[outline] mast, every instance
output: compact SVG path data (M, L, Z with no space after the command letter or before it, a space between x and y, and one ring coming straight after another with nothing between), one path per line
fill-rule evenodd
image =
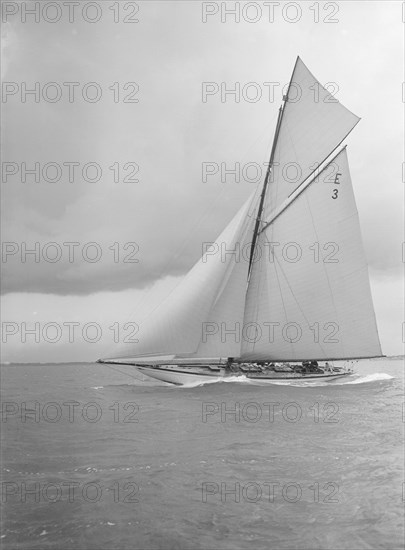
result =
M276 148L282 121L285 105L288 101L288 97L291 86L291 84L295 70L299 58L298 56L296 61L286 94L283 98L283 102L280 106L278 116L272 147L269 162L264 181L263 188L261 193L259 205L257 213L256 221L253 233L251 249L250 254L248 276L248 281L250 276L257 240L260 228L261 216L264 208L264 204L267 191Z
M266 173L262 190L254 229L253 233L252 242L250 253L248 276L249 279L252 266L254 254L260 227L261 217L263 211L266 194L268 186L269 178L271 173L271 169L274 159L275 148L277 143L279 131L280 128L283 110L283 105L281 105L279 109L278 116L275 133L268 166Z

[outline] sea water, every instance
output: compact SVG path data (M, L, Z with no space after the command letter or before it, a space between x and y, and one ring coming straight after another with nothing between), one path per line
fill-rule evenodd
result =
M403 507L405 502L403 448L404 416L404 376L403 361L383 359L357 362L355 375L332 381L309 381L305 385L288 382L262 385L239 376L229 381L181 388L150 380L130 366L92 364L2 365L2 549L167 549L400 549L404 541Z

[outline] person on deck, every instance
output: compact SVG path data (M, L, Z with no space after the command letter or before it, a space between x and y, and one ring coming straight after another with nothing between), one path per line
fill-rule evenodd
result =
M225 372L228 373L232 372L232 364L234 360L234 358L232 357L228 357L227 362L225 366Z

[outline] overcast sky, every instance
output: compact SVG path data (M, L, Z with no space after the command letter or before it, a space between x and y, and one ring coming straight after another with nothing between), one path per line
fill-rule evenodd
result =
M190 1L121 2L119 13L115 3L103 0L83 13L81 8L72 16L61 2L59 15L51 5L38 14L39 22L22 13L23 5L12 1L3 17L3 80L8 85L2 104L3 190L3 275L2 299L3 322L14 322L18 333L8 336L2 361L64 361L91 360L114 353L114 323L139 322L179 280L201 255L202 242L213 241L258 184L229 177L222 183L219 174L202 178L202 163L264 163L268 158L283 85L288 83L297 54L322 84L331 83L338 99L362 119L346 141L358 208L383 352L388 355L403 353L402 334L403 313L402 254L403 231L402 134L403 30L401 2L298 2L300 20L293 5L283 12L280 6L267 6L257 3L237 3L241 12L239 24L232 14L221 13L221 3ZM32 328L35 324L58 323L63 329L62 339L52 344L52 330L37 343L32 335L21 341L21 322ZM100 325L103 335L97 343L86 342L81 332L86 322ZM30 173L23 182L23 162L31 169L38 162L41 170L48 163L59 163L61 173L51 164L38 183ZM230 94L221 102L221 82L231 89L238 81L242 94L238 104ZM203 82L217 83L220 92L202 98ZM79 322L74 343L68 343L68 322ZM22 255L25 246L31 250L38 241L41 256ZM40 96L24 95L24 88L33 89L38 81ZM275 83L275 98L269 97L269 82ZM250 101L256 89L263 95L257 102ZM100 101L91 101L97 92L103 93ZM244 84L254 82L253 86L243 93ZM90 326L87 340L95 334ZM49 261L61 252L58 262Z

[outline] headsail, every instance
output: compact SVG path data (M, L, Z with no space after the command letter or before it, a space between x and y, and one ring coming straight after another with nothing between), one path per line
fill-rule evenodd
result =
M162 303L141 325L137 335L138 343L121 347L119 356L131 357L147 354L180 355L184 356L215 357L231 355L239 356L241 343L238 339L223 341L221 334L221 324L226 324L243 323L248 262L240 259L245 255L251 241L254 216L248 214L254 198L250 197L218 238L169 296Z
M251 327L250 335L242 341L242 360L290 360L369 357L381 354L368 277L367 265L362 245L359 222L347 161L346 149L343 149L312 182L287 200L279 209L279 213L259 235L256 255L258 260L253 264L246 301L244 325Z

